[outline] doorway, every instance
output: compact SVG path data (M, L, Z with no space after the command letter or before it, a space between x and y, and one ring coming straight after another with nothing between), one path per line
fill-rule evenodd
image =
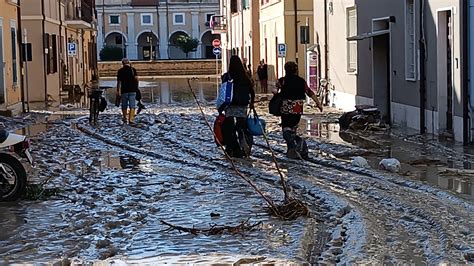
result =
M5 71L4 52L4 45L3 47L4 40L3 21L4 20L0 19L0 106L4 104L5 104Z
M438 91L438 104L439 126L439 133L447 132L448 133L453 133L453 121L454 117L453 110L453 96L454 92L453 81L453 27L452 14L451 10L438 11L437 61Z
M373 36L373 85L374 105L378 108L381 113L382 118L385 123L391 124L391 94L390 63L390 34L381 34L383 35Z

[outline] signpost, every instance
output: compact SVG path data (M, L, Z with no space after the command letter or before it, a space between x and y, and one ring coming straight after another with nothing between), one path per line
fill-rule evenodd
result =
M214 46L216 48L213 48L213 53L216 57L216 82L217 90L219 90L219 80L218 61L219 57L221 54L221 48L219 46L217 47ZM216 38L213 42L213 46L215 42L217 40L220 46L220 41L217 39Z
M71 42L69 43L68 44L68 56L72 57L77 55L77 46L75 42Z
M221 43L222 42L218 39L214 39L212 42L213 47L218 48L220 47Z
M287 47L285 43L282 43L278 44L278 57L281 58L281 66L282 72L281 76L284 76L284 58L286 57Z

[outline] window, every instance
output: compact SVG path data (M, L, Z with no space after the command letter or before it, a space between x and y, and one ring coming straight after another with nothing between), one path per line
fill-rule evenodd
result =
M51 59L52 73L57 73L58 71L58 55L57 44L57 40L58 36L56 35L51 35L51 44L52 52Z
M212 14L206 14L206 22L209 23L210 22L212 17L214 14L210 13Z
M118 15L110 15L109 18L109 23L112 25L119 25L120 23L120 16Z
M185 17L184 13L176 13L174 14L173 15L173 24L176 25L185 25Z
M151 14L141 14L141 25L153 25L153 19Z
M231 0L231 13L237 13L238 11L238 7L237 0Z
M347 72L350 73L356 73L357 71L357 41L348 41L347 44ZM346 29L347 33L347 37L349 37L357 35L357 16L356 7L349 7L346 11L347 20Z
M414 0L406 0L405 5L405 75L407 80L416 81L416 56L415 27L415 5Z
M16 28L12 26L11 31L12 51L12 67L13 85L16 86L18 82L18 78L17 53L17 41Z
M242 0L242 9L246 9L250 8L249 1L250 0Z
M116 36L115 39L116 46L117 45L121 45L123 43L122 39L123 41L123 37L121 34L120 36Z

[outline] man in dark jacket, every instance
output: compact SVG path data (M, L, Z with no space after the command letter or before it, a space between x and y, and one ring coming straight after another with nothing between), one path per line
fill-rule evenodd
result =
M134 123L135 112L136 106L136 93L138 89L138 82L137 73L135 69L131 67L129 59L124 58L122 61L123 67L118 71L117 76L117 95L121 96L122 120L125 123Z

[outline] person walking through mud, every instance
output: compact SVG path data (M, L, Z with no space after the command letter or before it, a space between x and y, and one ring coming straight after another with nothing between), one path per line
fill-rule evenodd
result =
M225 112L225 119L222 128L223 137L226 148L226 153L232 157L241 158L245 156L250 156L250 151L253 140L251 135L247 131L246 119L249 107L254 108L255 92L253 88L253 83L244 67L243 63L238 56L232 56L229 63L228 72L222 76L222 82L232 81L233 85L233 95L231 103L220 107L219 112Z
M260 62L260 63L257 70L257 74L261 87L261 92L263 93L267 93L268 91L268 67L263 58Z
M117 72L117 93L121 98L122 117L122 121L126 124L128 123L132 124L134 123L136 104L136 96L138 88L138 81L136 69L130 65L130 61L125 57L122 61L123 67Z
M316 103L319 103L317 96L308 86L305 80L298 76L298 67L296 63L290 61L285 64L284 68L286 73L285 77L280 78L277 83L277 88L272 91L275 94L279 92L283 101L280 109L281 111L281 125L283 133L283 137L287 144L287 157L294 159L304 159L308 158L308 151L305 140L297 135L297 129L302 115L306 95L312 98ZM318 105L319 110L322 111L322 106Z

